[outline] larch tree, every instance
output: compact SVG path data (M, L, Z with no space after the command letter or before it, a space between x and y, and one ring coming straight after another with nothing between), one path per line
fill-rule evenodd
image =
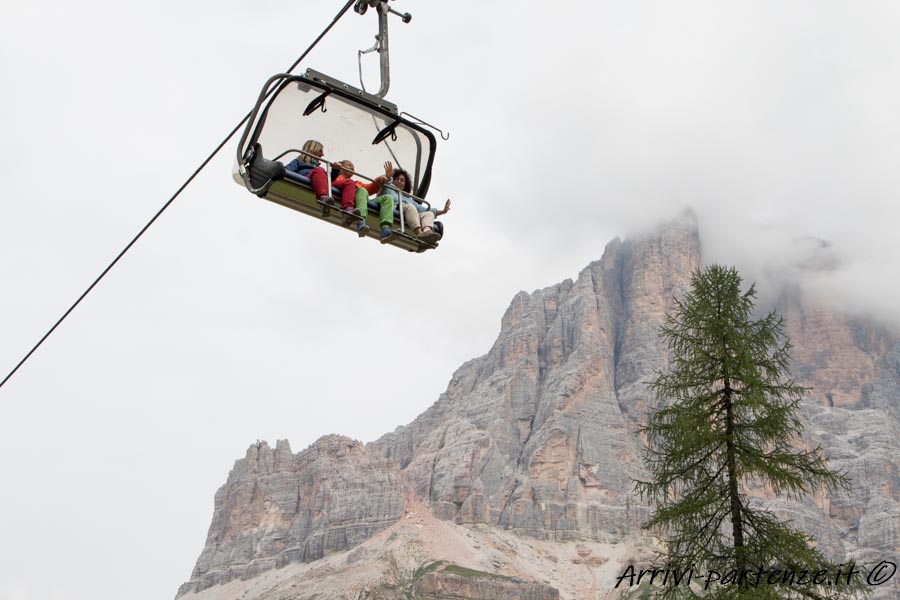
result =
M712 265L692 275L691 288L682 301L677 300L660 333L671 353L671 366L651 383L659 407L651 412L642 431L646 436L644 460L649 476L647 481L636 481L636 491L656 504L654 515L644 527L659 532L667 547L656 566L673 574L691 571L693 585L672 585L675 577L666 578L667 585L655 587L656 595L667 598L843 598L855 596L861 587L848 572L856 567L833 565L813 544L812 539L749 498L747 485L765 486L773 494L798 499L822 486L831 490L849 485L847 476L828 468L822 449L800 449L801 424L798 415L800 401L806 390L792 379L789 368L790 343L785 334L783 321L775 312L753 321L756 293L754 287L742 293L742 280L735 268ZM814 574L826 572L813 583ZM709 574L705 581L695 578Z

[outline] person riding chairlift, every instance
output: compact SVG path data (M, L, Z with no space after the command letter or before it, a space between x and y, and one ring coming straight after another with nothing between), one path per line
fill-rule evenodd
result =
M348 178L339 176L343 171L339 163L332 164L330 182L318 159L324 155L324 148L322 143L315 140L307 140L302 147L299 156L285 166L286 170L296 172L309 178L316 198L322 205L322 217L328 217L330 213L330 206L334 206L335 202L330 192L331 185L340 191L341 199L341 209L348 213L352 212L354 208L356 191L356 183Z
M393 202L391 196L379 195L384 183L392 176L393 168L390 162L384 162L385 174L377 176L371 183L356 181L355 202L355 207L352 211L353 215L361 218L357 224L357 230L360 238L365 237L369 229L366 220L368 213L368 203L371 194L373 200L379 205L379 221L381 229L380 241L385 242L392 236L391 226L393 222ZM355 168L354 164L348 160L344 160L340 163L343 168L335 182L344 179L349 179ZM354 217L348 216L345 220L345 225L349 225Z
M392 178L383 187L384 194L392 197L395 208L400 205L400 197L402 197L403 215L406 225L412 228L417 238L428 243L433 243L439 240L441 236L433 228L433 223L436 217L445 214L450 210L451 200L447 199L443 209L428 208L411 195L411 179L408 173L402 169L393 169Z

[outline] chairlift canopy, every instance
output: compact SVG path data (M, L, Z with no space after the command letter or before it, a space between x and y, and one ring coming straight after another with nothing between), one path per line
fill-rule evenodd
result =
M298 157L304 142L312 138L324 145L323 167L327 170L330 163L346 160L352 161L358 174L355 179L365 182L383 174L386 160L411 174L412 195L424 200L429 188L436 144L434 135L420 124L400 113L394 104L310 69L303 76L283 74L271 78L262 91L238 148L235 179L257 195L314 216L320 211L310 190L290 192L289 186L297 187L297 182L281 179L279 167ZM421 244L412 243L408 249L421 250Z

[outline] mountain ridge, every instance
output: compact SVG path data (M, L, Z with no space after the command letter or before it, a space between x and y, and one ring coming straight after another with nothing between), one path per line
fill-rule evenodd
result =
M256 579L270 571L300 563L312 564L367 547L365 563L378 564L389 574L392 559L412 573L436 557L439 548L403 524L414 505L439 522L477 534L479 550L460 543L458 561L473 569L538 582L571 599L598 587L598 574L645 555L655 544L640 528L652 509L632 492L632 481L642 473L640 425L654 400L645 383L668 364L668 351L657 333L673 301L688 289L691 274L702 265L700 238L693 215L687 214L641 237L611 240L600 259L583 268L578 277L530 293L517 293L503 316L497 340L486 354L466 362L453 373L446 391L415 420L365 445L341 436L325 436L295 456L286 441L252 446L218 492L208 540L189 581L180 588L179 597L213 598L215 586ZM900 340L891 329L857 317L842 316L797 289L787 289L777 304L794 345L793 369L799 383L813 387L802 408L808 443L834 450L832 465L852 472L855 481L849 493L813 494L803 504L775 497L763 487L749 489L758 500L806 530L835 559L873 560L896 554L900 530L900 479L894 459L900 446ZM343 587L339 578L319 596L301 594L315 584L294 582L297 598L389 598L369 582L359 588ZM433 549L416 556L373 549L374 540L390 531L411 544ZM508 553L512 546L520 556L533 549L548 564L532 565ZM547 567L563 556L576 569L564 576ZM505 558L487 558L484 552L500 552ZM452 554L441 554L441 560L453 562Z

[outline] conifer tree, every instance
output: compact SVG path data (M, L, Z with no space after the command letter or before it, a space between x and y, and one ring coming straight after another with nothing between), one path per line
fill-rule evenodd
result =
M742 293L742 279L734 268L714 265L693 274L691 288L682 301L677 301L660 332L673 357L669 370L658 375L651 385L656 394L658 407L647 419L644 458L650 478L636 482L636 491L655 502L656 511L645 527L660 532L668 548L656 567L679 572L692 568L694 577L711 572L720 576L719 581L693 581L694 585L656 585L657 595L668 598L846 598L858 591L858 572L851 577L846 573L856 567L832 565L813 545L810 537L779 520L747 495L747 484L761 485L772 493L798 499L821 486L831 489L848 486L847 476L829 469L821 449L799 450L802 427L797 415L804 389L791 378L789 367L789 344L782 319L774 312L753 321L756 293L754 287ZM833 585L813 585L813 576L823 570L828 573L815 582ZM774 568L783 572L772 577Z

